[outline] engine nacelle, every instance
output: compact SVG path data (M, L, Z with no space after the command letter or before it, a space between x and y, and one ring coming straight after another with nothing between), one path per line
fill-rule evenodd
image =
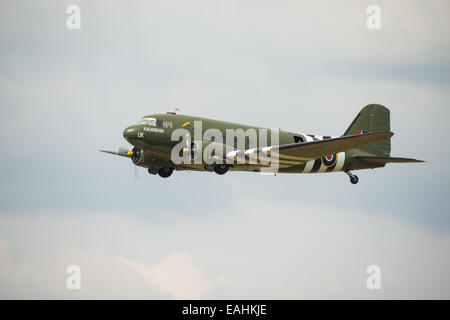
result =
M163 166L170 166L170 161L167 160L169 159L159 157L155 154L153 152L141 150L141 149L134 147L132 151L133 151L133 155L131 157L132 162L136 165L141 167L148 168L159 168Z

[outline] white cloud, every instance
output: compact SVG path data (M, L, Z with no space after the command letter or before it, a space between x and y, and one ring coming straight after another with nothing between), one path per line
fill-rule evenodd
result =
M275 199L263 201L257 198L247 198L222 209L203 208L198 210L213 210L213 214L194 218L186 212L184 217L171 218L131 215L125 212L120 214L36 215L32 226L24 226L16 216L0 217L0 234L9 239L11 253L2 255L0 270L9 270L1 276L0 291L1 297L106 298L181 299L216 298L220 299L271 298L297 299L302 298L407 298L450 298L450 260L446 253L450 251L450 235L446 232L432 233L427 229L390 216L389 212L378 213L336 209L323 204L313 206L301 204L301 193L295 204ZM80 265L82 269L82 292L69 292L65 287L65 268L70 264ZM382 291L370 291L365 287L367 265L378 264L382 271ZM27 277L20 274L21 265L29 265ZM39 238L38 248L46 248L47 254L30 244ZM176 254L170 252L190 252Z
M165 257L161 262L151 266L122 257L117 257L117 261L137 269L140 274L148 281L157 286L162 290L171 294L176 299L199 299L204 298L207 290L211 288L205 279L203 271L194 265L190 256L182 253L178 253Z

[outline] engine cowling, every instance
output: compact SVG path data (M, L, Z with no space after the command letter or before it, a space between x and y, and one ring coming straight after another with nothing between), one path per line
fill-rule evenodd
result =
M132 162L136 165L138 165L142 163L144 159L144 152L141 150L135 147L134 147L132 151L133 153L131 157Z
M132 162L136 165L141 167L148 168L152 168L171 167L171 163L170 160L164 157L161 157L154 153L150 151L146 150L142 150L138 148L134 147L132 151L133 151L133 155L131 157Z

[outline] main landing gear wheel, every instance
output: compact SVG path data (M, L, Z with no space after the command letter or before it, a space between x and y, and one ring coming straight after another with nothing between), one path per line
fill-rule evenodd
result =
M170 177L173 171L173 168L163 167L164 168L160 168L157 172L159 176L163 178L167 178Z
M349 176L350 180L351 183L353 184L357 184L359 180L359 178L355 175L350 172L352 171L345 171L345 173Z
M228 171L229 167L228 165L224 164L219 164L214 167L214 170L217 174L222 175L226 173Z
M359 180L359 178L355 175L351 177L350 178L350 182L353 184L357 184Z

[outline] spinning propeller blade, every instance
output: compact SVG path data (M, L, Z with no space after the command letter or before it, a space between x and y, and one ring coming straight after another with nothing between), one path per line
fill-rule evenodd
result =
M118 147L116 151L100 150L98 151L111 154L121 156L131 158L133 154L133 151L130 151L125 148L121 147Z

